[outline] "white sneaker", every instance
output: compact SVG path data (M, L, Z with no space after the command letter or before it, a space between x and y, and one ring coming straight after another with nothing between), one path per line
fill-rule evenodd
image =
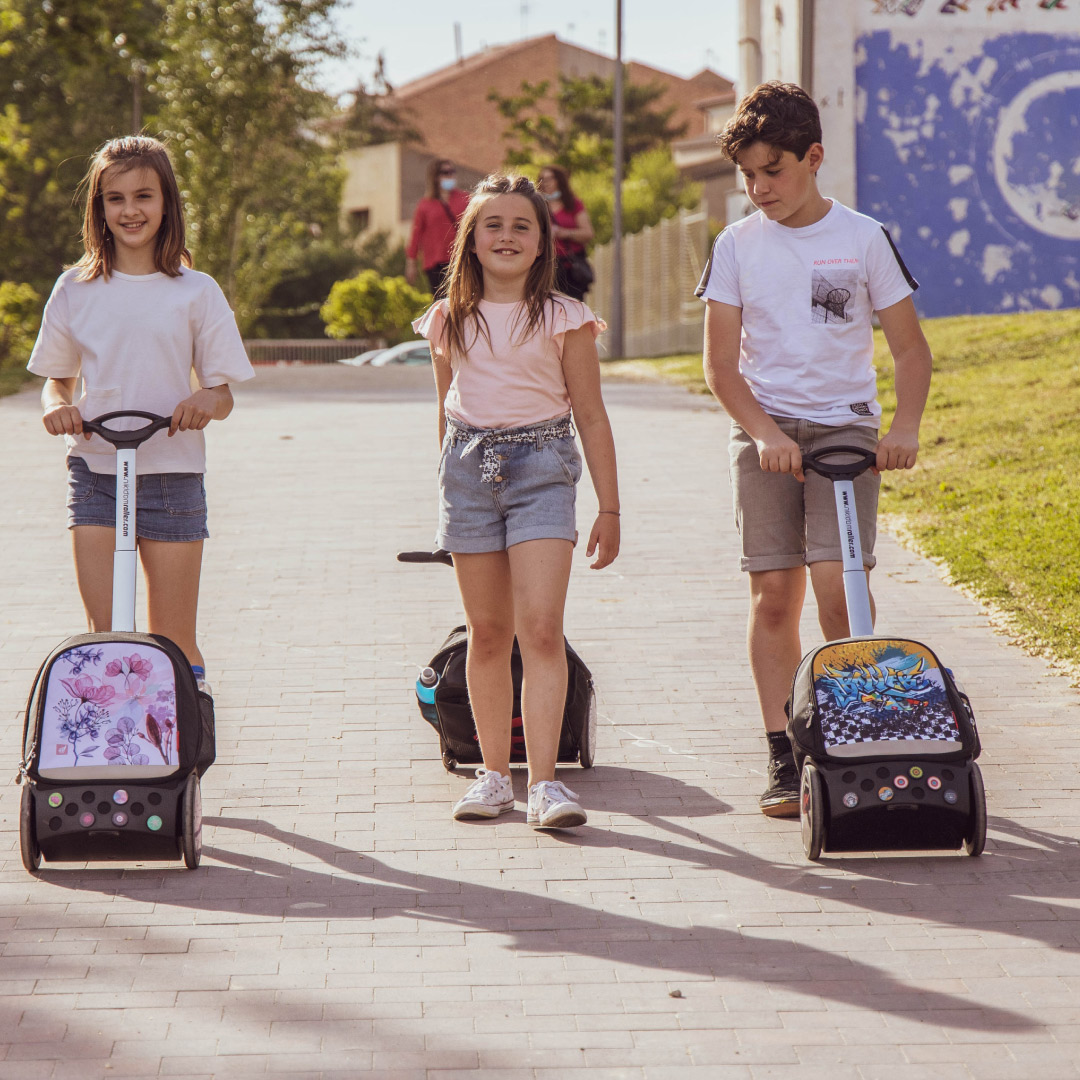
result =
M493 818L513 809L515 804L511 777L480 767L475 774L477 778L453 808L454 820L487 819Z
M559 781L541 781L530 788L528 801L527 822L538 828L566 828L584 824L587 819L586 813L576 800L578 796Z

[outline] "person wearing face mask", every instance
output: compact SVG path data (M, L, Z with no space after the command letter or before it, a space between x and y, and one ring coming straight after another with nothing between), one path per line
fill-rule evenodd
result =
M469 196L457 187L455 166L450 160L435 158L428 167L426 195L418 204L414 215L411 234L406 251L406 278L410 284L415 284L421 256L423 268L431 291L437 298L444 294L444 283L459 222L469 202Z
M573 193L567 171L558 165L546 165L541 169L537 187L546 200L552 223L552 234L555 240L557 263L557 289L575 299L582 300L593 280L593 273L586 256L585 245L594 239L594 231L583 203Z

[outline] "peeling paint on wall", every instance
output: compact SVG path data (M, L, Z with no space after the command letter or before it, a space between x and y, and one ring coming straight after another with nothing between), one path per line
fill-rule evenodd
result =
M1060 32L991 32L1008 20L989 11L986 0L970 7L981 10L989 28L981 32L943 33L943 25L956 28L966 7L954 3L956 19L942 19L946 5L930 4L911 10L873 0L878 17L856 40L856 78L859 106L856 124L857 208L881 220L902 243L904 260L924 285L915 298L922 315L937 315L1080 306L1080 35L1044 3L1041 17ZM1022 15L1029 25L1036 15L1029 9Z

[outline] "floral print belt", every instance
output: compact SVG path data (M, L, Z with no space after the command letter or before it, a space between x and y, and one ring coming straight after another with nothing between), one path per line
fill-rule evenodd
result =
M459 457L463 459L479 448L482 454L481 469L481 483L492 483L499 474L500 459L495 449L498 445L534 443L538 451L547 441L574 436L575 432L571 417L567 415L526 427L503 429L478 429L464 424L448 415L446 419L451 448L459 441L464 441L465 445Z

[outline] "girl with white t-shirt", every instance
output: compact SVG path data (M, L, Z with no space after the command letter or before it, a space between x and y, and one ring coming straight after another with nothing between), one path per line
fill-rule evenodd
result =
M203 541L206 537L204 429L211 420L227 418L234 404L228 384L254 376L229 305L213 278L192 270L178 186L165 148L154 138L131 136L109 141L93 157L84 183L83 257L58 279L46 307L28 368L46 379L42 394L44 428L52 435L65 435L69 478L68 511L78 585L91 632L111 629L113 551L115 539L115 450L110 443L83 430L83 419L118 410L142 410L172 417L168 431L159 431L140 447L137 457L137 542L146 582L149 632L165 635L181 647L206 693L204 661L196 641L196 619ZM72 401L81 378L81 397ZM192 372L199 387L192 393Z
M564 828L586 822L576 796L554 777L567 685L563 615L575 541L575 490L582 468L573 433L578 430L600 508L585 551L595 570L610 564L618 554L620 539L618 488L614 444L601 393L596 338L604 327L587 306L554 291L555 258L549 216L542 196L526 178L495 175L478 184L460 226L451 261L446 298L435 303L413 327L430 341L438 398L442 452L439 468L440 516L437 543L452 553L468 626L467 684L484 763L452 813L457 820L493 818L515 807L509 769L513 691L510 660L516 634L523 664L522 712L528 764L528 822L539 828Z

